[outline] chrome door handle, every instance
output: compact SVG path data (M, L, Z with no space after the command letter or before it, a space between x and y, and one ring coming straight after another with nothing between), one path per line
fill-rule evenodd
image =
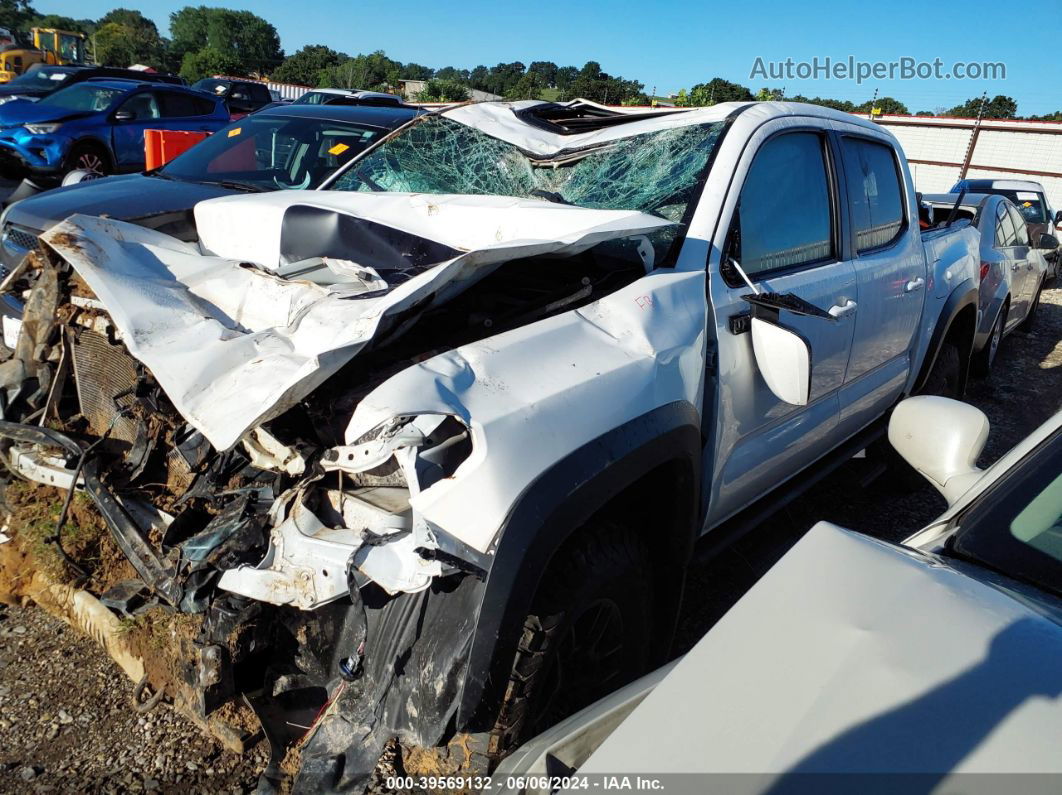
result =
M1017 270L1020 268L1020 264L1018 263L1014 263L1012 266L1012 270L1016 271Z
M849 299L844 305L834 305L828 310L828 314L835 319L846 316L852 313L856 310L857 306L856 301Z
M918 277L905 283L904 288L903 287L905 293L910 293L923 287L925 283L924 277Z

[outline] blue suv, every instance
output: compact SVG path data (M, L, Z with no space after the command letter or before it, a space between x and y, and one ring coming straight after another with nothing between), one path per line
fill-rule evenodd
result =
M147 128L214 132L229 123L229 114L223 100L192 89L131 80L102 78L89 80L61 89L37 101L16 100L0 105L0 176L11 178L28 176L38 181L57 180L70 170L85 169L101 174L141 171L145 166L144 132Z

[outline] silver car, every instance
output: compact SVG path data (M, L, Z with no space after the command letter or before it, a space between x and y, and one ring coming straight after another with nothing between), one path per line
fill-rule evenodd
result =
M1030 227L1022 213L1007 197L995 194L965 193L957 207L958 194L942 194L924 195L921 199L936 224L954 215L955 220L968 219L980 231L980 274L978 319L974 345L974 368L981 376L989 373L1003 337L1016 329L1028 330L1033 322L1048 269L1045 253L1058 247L1058 239L1047 233L1030 234Z

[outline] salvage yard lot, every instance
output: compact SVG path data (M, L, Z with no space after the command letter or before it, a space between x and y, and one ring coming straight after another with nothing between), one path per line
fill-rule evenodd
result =
M252 790L267 755L262 743L241 758L225 752L165 706L142 717L130 708L131 683L94 643L36 608L2 607L0 611L0 727L5 742L0 747L0 791L71 791L113 792L158 789L174 791L245 792ZM896 542L938 514L944 502L927 484L912 492L901 490L893 479L882 478L861 486L871 464L859 458L847 464L758 530L711 560L698 562L691 571L675 652L686 651L782 553L815 522L825 519ZM986 412L993 426L982 464L990 463L1062 406L1062 289L1044 290L1037 326L1030 335L1015 334L1004 341L992 379L973 383L966 399ZM393 763L386 758L380 769L390 769Z

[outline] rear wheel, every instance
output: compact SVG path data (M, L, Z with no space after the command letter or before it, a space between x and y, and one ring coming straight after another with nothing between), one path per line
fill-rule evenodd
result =
M499 716L491 735L488 755L495 761L503 757L517 745L648 671L650 663L652 602L651 563L647 547L637 533L610 522L596 522L583 530L562 549L546 574L527 617Z
M985 346L976 356L973 363L976 373L983 377L987 377L990 373L1003 337L1007 310L1007 306L1003 306L998 314Z
M105 149L97 144L87 143L74 145L69 154L64 169L64 173L78 169L87 171L98 176L103 176L113 172L113 167L109 155Z

